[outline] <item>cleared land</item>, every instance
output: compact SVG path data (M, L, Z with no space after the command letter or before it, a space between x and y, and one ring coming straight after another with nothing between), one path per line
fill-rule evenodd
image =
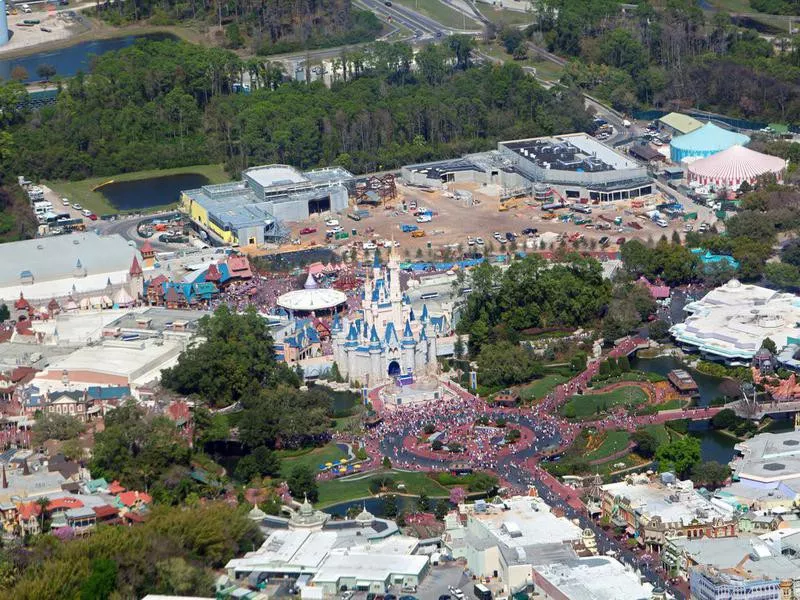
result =
M534 21L533 15L526 12L497 8L481 3L476 3L475 5L479 12L486 18L498 25L526 25Z
M453 29L479 29L480 27L476 21L436 0L394 0L399 4L411 9L436 21L446 27Z
M121 211L110 204L100 191L92 191L98 186L104 183L112 181L116 182L140 180L178 174L197 174L205 176L212 184L230 181L230 177L225 172L221 164L201 165L168 169L140 171L109 176L92 178L74 182L70 181L44 181L43 183L54 191L60 196L68 198L72 202L76 202L98 215L114 214L128 212L143 212L142 210L126 211ZM149 207L147 211L153 212L167 209L176 205L177 201L162 205Z
M563 407L562 414L573 416L579 419L593 416L599 413L607 411L613 407L622 405L630 407L644 403L648 397L641 388L632 385L621 387L607 393L575 395Z
M400 472L392 470L366 474L346 479L327 480L319 483L319 500L318 504L320 508L354 499L373 496L370 486L371 479L378 477L390 477L396 483L393 492L412 495L418 495L425 494L430 497L445 497L449 495L449 490L430 478L425 473L411 472ZM401 483L405 485L404 489L399 490L395 488Z

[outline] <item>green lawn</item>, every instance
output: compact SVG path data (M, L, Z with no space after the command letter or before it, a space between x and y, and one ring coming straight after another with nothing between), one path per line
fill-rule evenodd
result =
M635 386L626 386L607 393L577 395L572 397L563 407L561 411L564 415L570 414L570 418L582 418L593 417L598 411L602 412L607 411L611 408L618 405L633 406L641 404L647 400L647 396L644 391Z
M318 466L327 462L334 462L342 458L346 458L346 454L339 449L335 444L330 443L322 447L297 452L289 451L277 451L278 456L281 460L281 477L286 478L294 467L298 465L308 465L315 473L318 472Z
M394 0L399 4L409 8L436 21L446 27L454 29L482 29L476 21L449 7L438 0Z
M498 25L526 25L534 21L534 16L525 12L511 10L502 8L498 9L489 4L485 4L481 2L477 2L475 6L484 17Z
M92 190L103 183L112 181L116 182L137 180L170 175L185 174L198 174L203 175L213 184L230 181L230 177L226 174L221 163L213 165L203 165L157 170L140 171L109 176L86 179L81 181L44 181L43 183L55 191L59 196L68 198L72 203L76 202L98 215L115 214L122 212L111 205L105 197L98 191ZM177 200L164 206L153 206L146 210L153 211L164 210L177 204ZM137 210L132 212L142 212Z
M493 43L489 44L481 44L478 49L485 54L505 62L513 62L523 67L532 67L536 69L536 75L538 79L557 82L560 79L563 67L544 58L540 57L532 51L529 52L529 57L524 60L514 60L499 43ZM555 337L570 335L570 332L551 332L539 335L525 337L522 339L531 339Z
M559 374L551 374L524 386L520 391L520 396L524 401L533 400L538 400L542 398L552 391L555 387L564 382L568 381L568 378Z
M626 448L630 441L630 434L626 431L620 431L614 430L605 433L605 438L599 447L584 456L585 460L591 461L605 458Z
M659 445L663 445L669 443L678 436L673 432L669 430L663 425L649 425L642 428L646 431L650 432L656 439Z
M374 472L363 476L357 475L342 479L327 480L319 483L319 499L318 504L320 508L354 499L371 496L372 492L369 488L370 481L373 477L382 476L390 476L397 484L401 483L406 486L403 490L394 490L401 494L419 495L424 493L430 497L449 497L449 490L436 482L425 473L415 472L400 472L392 470L387 472Z

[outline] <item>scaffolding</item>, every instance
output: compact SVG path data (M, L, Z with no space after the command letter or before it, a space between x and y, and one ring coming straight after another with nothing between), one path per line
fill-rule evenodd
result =
M370 176L365 182L361 182L356 185L356 202L359 204L365 203L375 205L379 203L385 204L388 200L395 200L397 192L395 178L392 173L379 176Z

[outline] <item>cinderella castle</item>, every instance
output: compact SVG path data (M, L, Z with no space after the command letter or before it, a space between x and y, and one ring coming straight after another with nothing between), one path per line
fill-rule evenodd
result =
M333 344L334 359L342 376L369 386L377 385L392 378L404 378L411 379L425 375L435 375L438 369L437 356L437 336L446 334L449 327L444 316L430 317L426 305L422 309L421 313L417 318L407 295L402 294L400 280L400 268L393 251L390 251L387 267L382 267L377 256L373 264L372 273L368 271L364 286L363 299L363 317L353 320L334 320L331 331Z

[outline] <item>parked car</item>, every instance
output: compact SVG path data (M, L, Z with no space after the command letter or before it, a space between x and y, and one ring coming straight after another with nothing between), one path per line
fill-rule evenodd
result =
M366 250L374 250L378 247L377 246L374 242L370 241L363 243L363 249Z
M602 236L599 241L600 245L602 246L606 246L609 244L609 240L608 236Z
M412 231L412 237L417 238L426 236L425 235L425 231L423 230Z
M476 241L474 238L470 237L468 237L467 244L469 246L474 246L476 242Z
M475 241L477 245L482 246L484 245L484 241L483 238L479 237L475 239Z
M538 229L529 227L522 230L522 234L529 236L532 236L538 233Z
M626 238L624 237L619 237L616 241L617 245L621 246L622 245L626 242Z
M72 206L73 209L77 211L81 211L82 210L82 206L78 203L73 203Z
M70 202L68 198L62 198L62 205L66 207L68 207L70 206Z
M86 217L88 217L88 216L93 213L91 211L87 209L83 209L81 212L82 215Z
M317 229L312 227L306 227L302 229L301 228L300 233L301 235L310 234L317 232Z
M98 220L98 216L96 214L92 213L91 213L87 215L90 220L94 221Z
M329 227L337 226L341 223L336 219L328 219L325 221L325 225Z
M512 232L506 232L505 236L507 241L513 241L516 239L516 235Z

